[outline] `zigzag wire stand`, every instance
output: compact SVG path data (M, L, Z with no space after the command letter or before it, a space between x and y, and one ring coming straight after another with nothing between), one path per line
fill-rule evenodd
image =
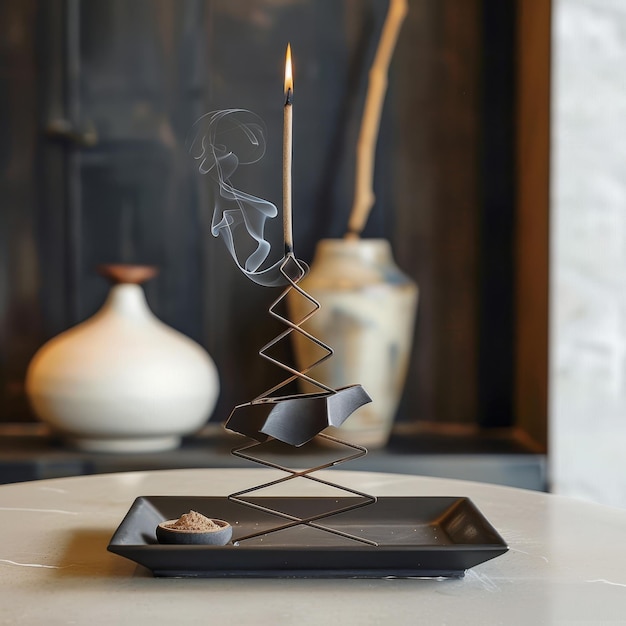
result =
M252 451L267 442L270 437L260 441L255 440L231 451L233 455L263 466L285 472L286 476L239 491L228 496L229 500L244 506L276 516L286 521L273 527L238 538L234 543L238 545L247 540L303 525L357 542L374 546L378 545L375 541L336 529L320 522L335 515L374 504L378 499L374 496L312 475L317 471L335 466L361 457L368 453L366 448L320 432L315 436L336 445L342 446L347 449L346 455L307 469L295 470L256 455ZM305 380L322 390L323 394L334 395L338 391L308 376L308 372L331 357L333 353L333 349L300 327L321 308L321 304L297 284L306 275L306 270L290 251L279 269L289 284L269 308L270 315L287 326L285 330L260 349L259 355L291 374L287 379L252 400L251 405L279 401L285 399L293 400L304 399L308 395L279 397L272 395L296 379ZM252 501L245 498L255 492L296 479L310 480L356 497L356 502L307 517L299 517L261 504L259 499ZM293 332L297 332L320 347L325 353L318 360L301 370L296 369L270 356L268 352L272 347L289 336ZM293 288L312 305L312 309L299 320L291 321L277 312L279 306ZM293 278L288 271L288 267L297 269L297 275ZM297 420L299 415L292 415L292 419Z

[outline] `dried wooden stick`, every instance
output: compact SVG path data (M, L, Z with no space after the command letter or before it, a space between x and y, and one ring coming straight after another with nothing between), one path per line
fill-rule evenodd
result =
M407 0L390 0L389 6L377 51L369 75L368 88L357 147L354 197L346 234L346 238L359 238L375 200L373 187L374 164L376 147L384 98L386 93L388 70L401 26L408 10Z

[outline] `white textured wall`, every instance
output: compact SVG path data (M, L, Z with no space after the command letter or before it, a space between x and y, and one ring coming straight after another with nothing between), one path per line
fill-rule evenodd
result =
M553 33L551 284L551 317L550 440L552 487L555 492L626 508L626 0L554 0Z

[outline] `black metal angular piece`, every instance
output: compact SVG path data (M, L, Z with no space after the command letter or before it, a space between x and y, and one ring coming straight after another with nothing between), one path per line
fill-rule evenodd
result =
M261 443L271 438L298 447L304 445L329 426L340 427L356 409L372 400L361 385L353 385L331 392L326 392L289 396L277 398L272 397L236 406L225 425L226 429L249 437Z

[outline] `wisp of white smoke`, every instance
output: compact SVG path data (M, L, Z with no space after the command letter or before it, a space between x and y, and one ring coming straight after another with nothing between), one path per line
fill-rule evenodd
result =
M264 233L266 220L277 216L278 210L273 203L235 188L230 180L240 165L249 165L257 162L264 156L266 149L266 128L260 117L245 109L227 109L207 113L197 120L193 126L187 146L192 156L198 163L199 173L208 175L214 191L214 208L211 227L212 235L221 237L237 265L246 276L261 286L280 286L288 283L280 270L285 259L284 255L272 265L267 260L272 248Z

